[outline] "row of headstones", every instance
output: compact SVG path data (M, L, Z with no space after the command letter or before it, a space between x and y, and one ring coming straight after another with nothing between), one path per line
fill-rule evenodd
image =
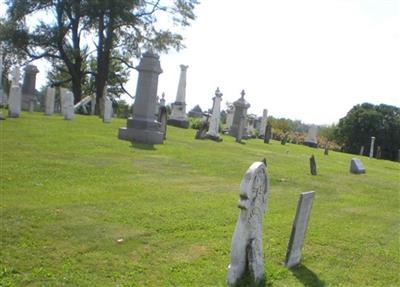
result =
M253 285L260 286L265 280L265 273L263 252L262 235L263 218L266 210L269 193L269 188L265 160L262 162L256 162L251 165L244 175L240 185L240 197L238 205L240 212L232 238L230 254L231 259L229 265L226 279L229 286L237 286L244 277L250 276ZM301 260L301 255L314 197L314 191L301 193L297 206L295 218L293 222L291 235L289 241L285 261L285 267L290 268L297 266Z

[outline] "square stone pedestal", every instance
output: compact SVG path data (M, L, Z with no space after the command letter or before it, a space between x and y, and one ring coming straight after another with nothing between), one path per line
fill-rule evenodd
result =
M152 122L129 118L127 122L127 127L120 128L118 136L119 139L124 140L146 144L162 144L164 139L164 134L161 129L161 123L154 121Z

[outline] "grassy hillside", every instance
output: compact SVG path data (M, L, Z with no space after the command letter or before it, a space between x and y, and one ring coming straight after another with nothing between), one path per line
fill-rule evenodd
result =
M266 261L267 285L279 286L399 286L400 254L400 224L400 163L360 157L368 172L364 175L353 175L348 172L351 155L333 152L325 157L323 150L290 144L284 146L274 141L268 145L259 140L249 140L242 144L235 143L233 138L225 136L222 143L194 140L195 131L168 127L167 142L152 148L117 140L118 127L125 126L125 120L113 119L112 124L104 124L96 117L76 116L74 121L65 121L59 116L46 117L38 113L23 113L21 118L0 121L1 164L0 174L1 186L1 219L0 286L224 286L231 238L239 211L236 206L241 178L252 162L267 158L270 184L270 201L264 221L264 253ZM290 271L284 268L283 264L299 193L312 190L316 191L301 267ZM319 176L310 176L308 157L315 154Z

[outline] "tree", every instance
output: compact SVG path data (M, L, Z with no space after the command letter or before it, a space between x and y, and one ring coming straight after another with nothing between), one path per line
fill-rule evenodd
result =
M87 74L93 74L97 101L103 96L103 91L106 84L113 76L120 89L126 92L122 75L117 73L112 73L111 65L123 65L129 69L133 68L131 60L140 55L143 50L150 49L157 52L166 52L171 47L178 50L183 47L181 35L168 29L163 29L164 25L160 25L157 21L161 16L165 20L171 20L177 26L187 26L195 17L193 11L198 0L175 0L174 2L157 0L59 0L55 1L47 0L9 0L8 5L7 29L0 39L6 41L16 48L22 51L32 60L43 58L59 65L61 61L70 76L57 84L61 85L70 81L76 102L82 98L82 88ZM85 62L93 52L95 59L95 69L88 71ZM30 21L28 26L26 22L27 17L36 17L42 14L41 21ZM95 48L91 51L93 45L88 40L82 41L83 37L91 35Z
M367 103L362 103L364 104L354 106L347 114L344 118L340 119L339 123L335 132L335 137L338 142L344 145L344 150L351 153L358 153L361 146L370 147L371 136L376 136L376 146L381 146L382 158L394 160L397 156L398 150L400 147L400 108L393 106L383 104L379 105L375 105Z

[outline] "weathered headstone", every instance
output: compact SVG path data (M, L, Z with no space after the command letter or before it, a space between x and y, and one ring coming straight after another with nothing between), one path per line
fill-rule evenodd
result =
M136 142L147 144L163 144L164 134L161 128L161 123L157 121L154 111L156 103L157 90L158 86L158 78L162 71L159 60L159 56L149 51L149 52L144 53L138 67L135 67L139 72L134 106L133 109L134 110L133 117L128 119L126 128L120 128L118 138L122 140L126 140Z
M227 111L226 118L226 123L225 128L228 132L229 131L232 125L233 121L234 114L234 110L232 109L231 109Z
M359 159L355 158L353 158L351 159L350 168L350 173L357 174L362 174L366 172L366 171L362 163Z
M374 150L374 146L375 138L373 135L371 138L371 142L370 149L369 158L373 158Z
M267 122L266 130L264 136L264 143L269 143L271 138L272 138L272 125L268 123Z
M35 94L36 88L36 75L39 71L36 66L32 65L27 65L25 68L25 72L23 81L22 90L22 109L25 110L29 110L29 112L33 112L35 105L36 99Z
M238 136L240 130L241 135L240 139L245 134L245 130L246 126L245 123L247 116L247 110L250 106L250 104L244 100L245 91L243 90L242 89L241 96L238 100L233 103L234 107L234 112L233 121L229 131L229 134L234 137Z
M66 103L65 98L66 100L66 94L68 91L68 89L64 88L60 88L60 102L61 112L62 116L65 116L66 112Z
M187 118L186 111L186 104L185 100L186 96L186 74L188 66L180 65L181 70L177 93L176 100L172 105L172 109L170 119L168 119L168 124L178 127L185 128L189 128L189 122Z
M67 120L72 120L74 117L74 96L72 92L71 91L67 91L64 95L64 119Z
M107 95L108 94L103 94L104 99L104 105L103 122L106 123L110 123L112 118L113 113L112 102L110 99Z
M10 89L8 101L8 116L11 118L17 118L20 116L21 110L21 100L22 102L21 95L21 89L19 85L12 85Z
M262 242L262 226L264 214L267 208L268 194L268 180L265 169L265 164L262 162L254 162L245 173L240 186L240 199L238 205L240 212L232 239L230 256L232 261L228 267L227 282L229 286L234 286L248 271L255 284L259 284L265 279L264 272L264 266Z
M51 87L48 87L46 91L45 102L45 115L51 116L54 112L55 96L55 89Z
M362 156L363 156L364 152L364 145L362 145L360 149L360 151L359 155Z
M314 155L312 155L309 160L310 160L310 171L311 175L317 175L317 170L316 161Z
M317 133L318 129L317 126L313 125L312 124L309 128L308 133L305 139L304 144L308 146L316 148L318 146L317 137Z
M260 125L259 132L259 136L260 138L264 138L266 130L267 123L268 111L269 110L265 109L263 111L263 115Z
M246 119L243 115L240 119L239 126L235 139L236 139L236 142L241 143L241 142L245 128L244 129Z
M163 134L163 138L164 140L166 139L167 129L167 122L168 118L167 114L167 110L165 106L160 106L160 109L158 113L158 120L161 124L161 130Z
M377 159L381 159L381 146L378 146L377 148L376 157Z
M222 95L223 95L220 91L218 87L215 92L215 96L213 99L213 104L212 113L209 124L209 128L206 134L207 138L217 141L221 141L222 140L219 135L220 112L220 107L222 99Z
M299 264L301 260L301 254L304 243L305 236L308 224L313 202L314 196L314 191L301 193L298 203L295 217L292 228L291 236L289 242L285 261L285 265L287 268L291 268Z

